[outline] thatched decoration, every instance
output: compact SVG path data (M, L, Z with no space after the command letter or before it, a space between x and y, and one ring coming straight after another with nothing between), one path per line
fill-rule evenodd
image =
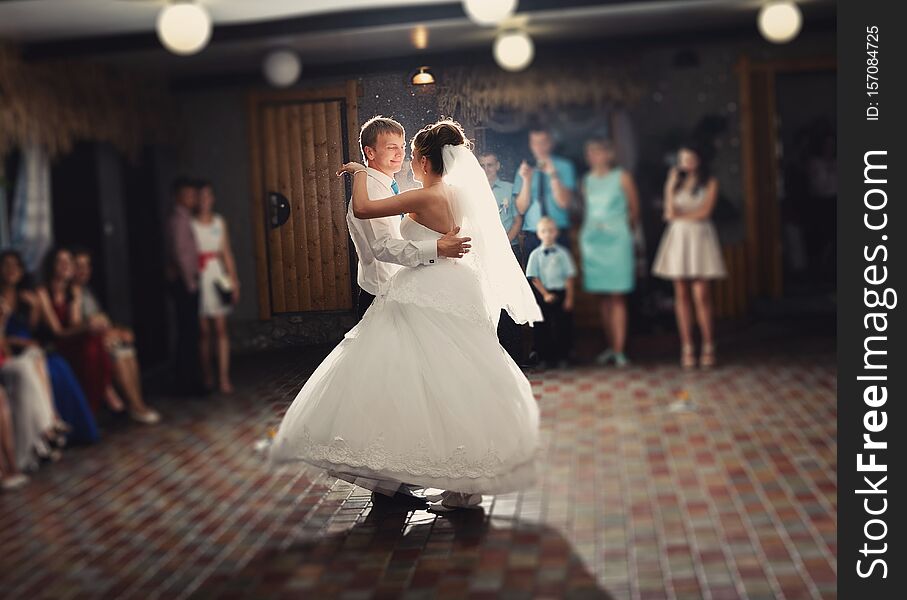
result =
M508 73L496 67L463 67L445 71L438 90L439 109L443 113L471 123L483 123L498 110L528 114L537 114L562 108L580 106L594 108L632 104L642 95L642 88L628 72L589 62L584 63L535 65L522 73Z
M164 83L135 76L87 62L62 61L33 63L24 63L14 49L0 46L0 158L14 147L20 147L29 141L36 141L53 156L68 151L77 140L109 142L130 157L135 157L143 144L166 140L173 128L171 104Z

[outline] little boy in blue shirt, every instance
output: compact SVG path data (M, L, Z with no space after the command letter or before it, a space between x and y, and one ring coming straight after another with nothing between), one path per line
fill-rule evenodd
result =
M543 367L555 362L560 367L566 367L572 344L572 314L574 302L576 267L572 257L567 249L555 243L559 230L551 217L542 217L538 222L536 232L541 244L531 252L527 260L526 275L530 280L545 321L534 325L535 349L539 356Z

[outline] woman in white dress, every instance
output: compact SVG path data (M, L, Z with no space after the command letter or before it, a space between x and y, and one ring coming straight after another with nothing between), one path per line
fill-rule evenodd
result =
M63 434L72 430L59 417L55 409L51 385L46 368L46 358L43 351L36 345L29 345L18 354L14 354L8 343L6 329L11 311L6 299L0 298L0 381L6 396L0 404L5 403L14 436L6 441L10 447L4 449L9 454L8 458L13 472L35 470L42 459L59 460L62 456L58 448L66 442ZM4 469L11 470L9 464Z
M684 368L696 367L695 352L692 333L693 321L690 308L694 307L702 338L702 346L699 365L707 369L716 364L710 284L711 279L726 277L726 271L717 234L710 218L718 197L718 184L716 178L710 176L700 153L689 146L679 149L677 166L670 169L664 188L664 217L668 224L662 237L653 266L653 275L674 281L675 311L682 346L681 363ZM689 298L692 290L692 306Z
M226 319L239 297L239 283L225 218L213 212L215 197L211 183L202 182L199 189L199 203L196 217L192 223L199 254L200 359L205 387L211 390L214 386L211 355L212 331L215 339L220 392L227 394L232 393L233 389L230 377L230 345Z
M457 225L472 238L472 252L457 260L440 258L441 264L400 269L363 317L313 373L287 411L275 437L270 456L272 464L302 461L324 468L334 475L384 494L415 488L444 488L439 509L477 506L483 493L494 494L519 490L534 481L538 433L538 409L527 378L497 341L496 326L502 307L518 324L542 320L540 312L499 220L495 199L458 123L443 120L420 131L412 141L414 178L423 186L383 200L368 200L365 167L356 163L346 164L338 174L349 173L353 179L353 212L357 218L377 218L404 213L400 233L408 240L438 239Z

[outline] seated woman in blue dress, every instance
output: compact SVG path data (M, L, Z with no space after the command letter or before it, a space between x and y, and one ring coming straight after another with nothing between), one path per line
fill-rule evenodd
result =
M6 341L13 352L21 352L31 346L38 344L33 331L38 322L38 298L25 281L26 273L21 256L15 251L8 250L0 253L0 295L11 313L6 326ZM66 439L71 443L94 443L100 438L98 428L83 391L69 365L64 358L50 348L46 348L47 370L50 376L55 407L60 416L71 428Z

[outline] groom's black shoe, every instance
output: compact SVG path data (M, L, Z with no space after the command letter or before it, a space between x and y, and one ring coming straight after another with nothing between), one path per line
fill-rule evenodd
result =
M427 509L429 505L427 501L421 497L406 493L396 492L392 497L378 492L372 492L371 497L373 503L376 508L403 508L409 510Z

